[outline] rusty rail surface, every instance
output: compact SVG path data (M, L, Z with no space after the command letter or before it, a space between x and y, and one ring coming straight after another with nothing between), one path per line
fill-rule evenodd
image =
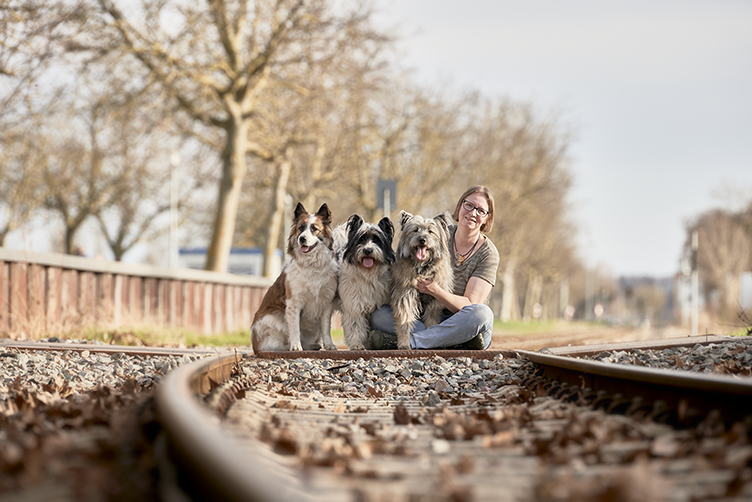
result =
M344 360L349 360L396 357L401 358L428 358L439 356L446 358L463 357L469 357L475 359L492 359L498 355L515 358L517 353L513 350L465 350L428 349L424 350L345 350L329 351L319 350L270 352L272 351L261 351L256 355L261 359L298 359L302 358Z
M665 370L584 360L525 351L518 351L519 356L530 360L540 367L547 378L582 388L590 388L593 392L604 391L610 394L621 394L624 400L639 396L647 402L662 400L670 410L682 410L682 414L688 417L705 415L709 410L717 410L724 421L739 420L752 413L752 379L718 375L704 375L674 370Z
M644 350L662 350L667 348L688 347L692 347L695 345L706 345L714 343L721 343L734 340L732 336L707 334L682 337L647 340L577 345L579 346L565 346L544 348L539 350L540 353L547 354L564 356L583 357L596 355L605 350L608 351L633 350L637 349Z
M183 366L170 373L157 392L157 404L159 415L169 440L171 458L179 466L181 483L198 499L251 501L260 500L305 500L304 494L284 493L285 480L272 469L239 452L222 429L217 419L197 398L211 388L211 382L222 382L228 379L238 359L236 355L228 355L199 361Z
M17 341L6 339L0 339L0 348L10 348L20 350L39 350L61 352L69 351L111 354L120 353L143 356L172 356L195 355L207 355L226 354L232 352L227 349L208 349L165 347L137 346L112 345L79 343L62 343ZM237 352L241 354L246 354L245 350Z

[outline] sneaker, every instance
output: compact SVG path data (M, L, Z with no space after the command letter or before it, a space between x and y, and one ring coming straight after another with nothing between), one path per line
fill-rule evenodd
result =
M397 338L396 334L392 334L377 330L372 330L369 334L367 340L367 349L372 350L397 350L398 348Z
M479 334L467 341L460 344L447 347L447 349L458 350L485 350L485 345L484 340L482 334Z

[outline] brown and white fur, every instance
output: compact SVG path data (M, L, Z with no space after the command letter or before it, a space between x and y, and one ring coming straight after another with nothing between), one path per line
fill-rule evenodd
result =
M338 308L342 314L342 323L345 342L350 350L365 350L366 339L370 330L370 316L373 311L390 302L390 268L395 260L395 254L392 248L394 226L389 218L382 218L377 225L366 223L358 214L353 214L345 224L339 226L334 230L335 238L334 249L339 265Z
M450 252L448 248L449 232L448 226L452 223L450 213L443 213L431 219L401 211L400 216L401 231L397 248L397 258L392 270L392 284L391 303L399 350L411 349L409 336L415 322L419 319L428 327L439 323L444 306L430 294L419 293L416 287L418 277L430 279L447 291L453 291L453 273L450 260Z
M316 214L309 214L302 204L298 203L295 209L287 250L290 258L279 277L267 292L254 318L251 330L251 339L254 352L265 351L285 351L316 350L322 347L328 350L336 350L330 332L333 303L337 288L338 266L334 258L331 222L331 213L326 204L322 205Z

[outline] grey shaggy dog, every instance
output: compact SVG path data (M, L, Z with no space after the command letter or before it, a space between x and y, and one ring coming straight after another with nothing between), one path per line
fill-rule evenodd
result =
M399 350L411 349L409 336L415 322L419 319L428 327L438 324L444 307L439 301L430 295L421 293L416 289L417 279L421 277L432 280L444 289L451 292L453 288L453 275L448 247L449 235L449 226L452 222L451 216L447 211L433 218L427 218L401 211L400 216L401 231L397 249L397 258L392 270L392 285L391 302Z
M370 330L370 316L373 311L390 301L390 269L395 260L395 256L392 246L394 227L389 218L382 218L377 225L366 223L358 214L353 214L346 223L334 229L334 251L339 264L338 309L342 314L342 323L345 342L350 350L364 350L367 336Z

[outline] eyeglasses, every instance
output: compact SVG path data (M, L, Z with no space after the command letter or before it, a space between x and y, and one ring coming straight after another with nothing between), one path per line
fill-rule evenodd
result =
M466 200L463 200L462 206L466 211L471 212L476 211L477 213L480 217L484 217L488 215L489 213L488 211L482 208L474 206L473 204Z

